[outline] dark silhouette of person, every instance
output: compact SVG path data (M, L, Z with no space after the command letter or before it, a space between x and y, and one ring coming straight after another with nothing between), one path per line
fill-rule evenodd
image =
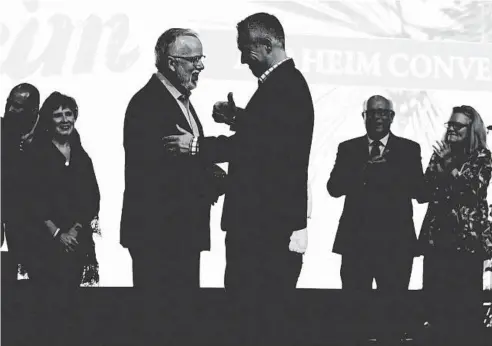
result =
M40 95L38 89L29 83L23 83L16 86L11 90L6 103L4 116L1 120L2 144L1 142L2 178L2 221L1 238L2 246L6 238L9 253L2 253L2 284L16 282L18 265L22 262L26 251L25 242L26 230L29 226L25 219L26 208L29 198L24 188L25 183L29 181L33 169L27 157L27 153L30 149L30 145L33 139L38 119L38 113L40 101Z
M247 334L240 338L242 343L248 343L247 339L256 335L259 339L249 342L272 344L278 342L286 327L278 327L288 314L302 265L302 256L307 246L307 191L308 169L314 118L313 103L308 85L292 59L287 57L285 50L285 37L282 25L276 17L266 13L257 13L246 18L237 25L238 38L237 44L241 54L241 62L247 65L258 80L258 88L244 110L236 106L230 93L227 102L219 102L214 107L214 120L228 124L235 133L231 136L207 137L194 135L188 131L164 139L168 150L178 150L184 157L206 162L229 162L228 180L225 195L221 226L226 233L226 253L225 288L229 295L236 298L234 303L242 304L238 313L251 314L252 318L242 326ZM255 325L262 330L249 330Z
M203 136L203 128L190 100L191 93L197 86L200 73L204 69L202 44L197 34L189 29L174 28L166 31L159 37L155 49L157 73L153 74L148 83L133 96L127 108L124 127L125 171L125 187L121 223L121 245L129 249L133 262L133 283L148 302L147 308L142 308L144 325L148 327L144 334L148 337L163 328L150 328L163 313L176 312L172 324L166 323L164 328L170 338L170 328L175 327L182 337L192 336L187 329L189 316L186 312L190 309L199 288L200 251L210 250L210 214L211 206L223 192L222 184L225 174L218 166L165 151L162 137L178 133L178 128L189 131L197 136Z

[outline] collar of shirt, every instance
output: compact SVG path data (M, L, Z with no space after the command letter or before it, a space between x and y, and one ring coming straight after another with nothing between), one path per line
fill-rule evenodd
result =
M286 58L272 66L268 69L260 76L258 80L260 84L264 83L267 78L271 73L271 72L283 63L288 60L293 59L288 57L289 58Z
M156 75L158 78L163 84L175 99L181 101L180 97L187 98L190 96L184 94L177 89L160 71L156 72Z
M384 137L379 140L382 143L383 147L386 147L389 137L389 133ZM373 139L369 138L369 136L367 136L369 143L369 148L374 141Z

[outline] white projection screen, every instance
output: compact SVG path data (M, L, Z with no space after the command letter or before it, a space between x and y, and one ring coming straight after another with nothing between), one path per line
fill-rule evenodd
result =
M185 7L180 1L122 0L97 1L41 0L16 0L0 5L0 97L5 101L11 88L21 82L33 83L40 91L42 100L56 90L74 97L78 101L80 115L77 124L83 144L93 161L101 193L100 226L102 234L94 237L100 269L100 287L132 287L131 256L119 243L119 227L124 186L123 121L126 107L133 94L143 86L154 72L154 46L161 33L172 27L192 28L200 35L206 56L205 67L191 99L208 135L228 134L228 128L213 121L211 114L213 104L233 92L237 105L244 106L256 88L257 81L240 61L236 43L236 23L254 12L268 12L277 16L285 28L287 51L308 81L315 105L315 124L309 172L312 208L308 225L309 243L298 284L299 288L340 288L340 256L331 252L344 198L332 199L326 191L326 183L334 163L338 142L363 134L365 130L361 115L363 101L373 94L382 94L393 101L396 114L392 129L395 134L417 141L421 145L424 170L429 160L433 143L443 135L444 126L453 106L466 104L475 107L488 125L492 125L492 26L492 3L484 1L427 1L423 0L325 1L210 1L188 0ZM225 264L224 234L220 228L223 196L211 211L211 251L201 254L201 287L222 287ZM415 258L410 289L420 289L422 285L422 257ZM427 206L414 203L414 221L418 233ZM492 285L490 270L484 273L484 288L490 289Z

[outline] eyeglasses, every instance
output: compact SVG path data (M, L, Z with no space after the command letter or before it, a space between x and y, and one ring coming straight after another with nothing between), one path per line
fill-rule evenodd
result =
M191 63L195 66L196 66L200 63L203 63L203 61L206 57L205 55L189 56L191 57L184 56L180 56L170 55L170 57L178 58L183 59Z
M456 131L459 131L464 128L468 126L468 124L459 123L459 122L450 121L444 124L445 125L447 129L452 129Z
M361 114L369 118L375 118L377 117L387 119L395 115L395 112L393 110L385 109L373 109L369 110L366 110Z

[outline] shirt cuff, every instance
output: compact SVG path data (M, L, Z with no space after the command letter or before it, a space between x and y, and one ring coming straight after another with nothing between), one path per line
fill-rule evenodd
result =
M190 151L191 155L197 155L199 151L199 145L198 138L200 137L194 137L191 142L190 145Z
M55 239L60 231L60 228L57 228L57 229L53 235L53 239L54 237Z

